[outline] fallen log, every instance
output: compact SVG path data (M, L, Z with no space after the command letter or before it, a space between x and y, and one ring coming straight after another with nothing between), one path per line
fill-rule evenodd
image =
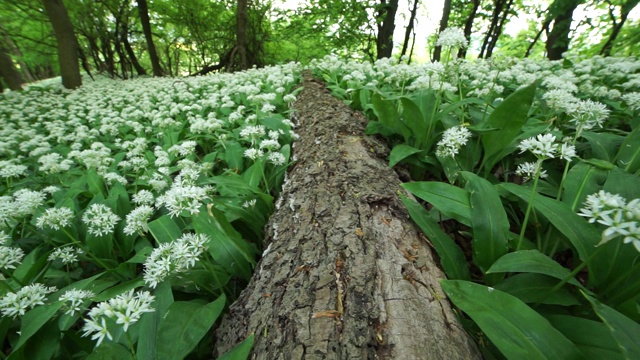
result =
M250 283L223 318L214 335L216 357L254 333L255 339L251 359L303 359L308 358L349 359L481 359L475 343L462 328L439 284L444 275L434 260L429 245L412 223L399 198L401 181L384 159L388 153L386 145L364 134L366 119L330 94L323 84L305 73L303 89L294 105L300 137L294 147L298 160L291 170L282 192L278 207L268 223L268 245Z

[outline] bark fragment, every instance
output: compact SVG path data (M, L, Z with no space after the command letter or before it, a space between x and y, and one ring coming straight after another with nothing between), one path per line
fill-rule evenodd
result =
M270 220L267 231L269 244L249 285L224 317L215 334L215 356L222 354L254 332L255 340L251 359L348 359L480 359L477 348L459 324L438 282L444 275L435 263L428 245L411 222L399 198L400 180L384 159L388 151L386 145L364 134L366 119L332 96L321 83L306 74L302 90L294 106L300 137L293 148L299 160L291 170L281 196L280 205Z

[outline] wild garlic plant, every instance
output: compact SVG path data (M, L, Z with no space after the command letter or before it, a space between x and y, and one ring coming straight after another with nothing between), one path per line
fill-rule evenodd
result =
M51 350L55 356L81 351L90 353L94 347L104 347L133 356L156 356L145 352L171 337L172 329L210 328L217 317L188 316L207 307L223 308L227 297L233 299L250 277L262 242L264 225L274 208L272 196L278 192L291 159L291 143L296 139L295 124L289 120L291 105L296 99L300 65L293 63L236 73L186 78L141 78L125 82L100 77L71 92L57 85L33 84L25 92L0 94L0 247L1 288L0 307L3 342L8 350L26 357L30 347L38 346L41 333L56 341ZM187 357L205 334L199 333L188 340L178 341L172 351ZM182 319L164 325L161 320L170 311L185 313ZM70 348L65 336L84 337L82 349ZM226 286L234 278L235 286Z

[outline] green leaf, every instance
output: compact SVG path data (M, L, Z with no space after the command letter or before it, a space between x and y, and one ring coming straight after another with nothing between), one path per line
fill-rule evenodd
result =
M620 195L629 201L633 199L640 198L640 176L631 174L618 167L614 167L607 178L606 182L604 183L603 190L612 193Z
M422 112L416 103L411 99L404 97L400 99L402 104L403 112L403 116L409 129L410 129L413 136L415 146L419 150L424 148L422 146L428 135L429 124L427 119Z
M441 282L444 290L454 304L471 317L480 328L502 353L507 359L582 359L583 355L564 335L550 325L546 319L517 298L502 291L466 281L458 280L446 280Z
M250 354L253 345L254 339L254 334L251 334L249 337L224 354L220 356L217 360L244 360L248 358Z
M140 321L140 326L139 337L137 347L137 360L155 360L157 357L157 332L161 322L169 307L174 301L171 285L169 281L163 281L158 285L154 291L155 300L154 303L154 312L144 314Z
M244 152L244 148L238 142L234 141L227 141L225 144L225 150L224 157L229 169L236 170L239 172L243 172Z
M226 300L225 296L221 295L217 300L211 303L204 305L194 302L175 302L170 305L158 329L157 347L157 359L161 360L165 359L170 360L185 358L198 344L207 333L219 316L224 308Z
M615 162L617 163L619 167L630 173L634 173L640 170L640 129L637 128L629 134L624 140L622 144L619 152L616 156Z
M105 341L99 346L90 354L86 358L86 360L119 360L134 359L132 354L127 348L120 344L115 342Z
M227 221L224 214L213 206L207 208L203 206L198 214L193 217L193 225L196 232L208 235L211 239L209 243L209 252L213 258L233 275L247 280L251 278L252 274L252 269L255 264L254 257L255 252L252 248Z
M168 215L163 215L157 219L152 221L148 223L148 227L150 232L158 244L165 243L175 241L183 235L182 231L176 222Z
M386 137L389 137L395 134L396 134L396 132L393 128L386 125L378 121L369 121L366 128L365 129L365 134L368 135L373 135L380 134Z
M489 132L482 135L482 141L484 149L484 154L483 165L486 171L490 171L493 167L500 159L497 154L515 140L528 119L528 113L534 98L537 85L537 81L527 86L518 90L512 94L496 107L487 120L485 126L500 129L497 131Z
M498 193L494 186L487 180L467 171L461 173L462 177L466 180L466 188L470 195L471 217L471 221L473 233L473 250L474 262L484 273L498 259L508 252L508 244L509 224L507 216Z
M618 135L610 133L603 133L583 132L582 135L589 143L591 147L591 155L595 158L612 162L624 138Z
M408 211L412 219L421 229L435 248L440 260L442 266L449 279L453 279L470 280L470 275L466 260L462 251L458 245L443 231L440 228L436 222L430 218L426 210L418 203L403 196L401 199Z
M495 262L487 272L490 273L526 272L544 274L563 281L571 273L554 260L537 250L523 250L515 252L509 253L503 256ZM573 285L583 288L581 284L574 279L567 281Z
M588 295L583 293L586 298L592 305L595 312L603 321L609 330L611 335L618 345L625 359L633 360L640 359L640 334L640 324L615 310L605 305Z
M141 278L136 278L115 286L111 287L97 295L93 299L94 302L100 302L108 300L127 291L131 290L144 285L144 280Z
M402 184L402 187L414 195L430 203L439 211L445 215L454 219L468 226L471 226L471 214L470 195L468 191L446 183L440 182L412 182Z
M565 179L564 186L564 194L561 200L569 205L575 211L580 208L580 205L583 204L587 196L599 191L606 180L608 172L599 168L581 161L570 169Z
M403 144L397 144L392 150L389 157L389 167L392 167L406 158L417 153L420 153L422 150Z
M567 306L575 305L579 305L578 300L573 296L569 290L565 288L561 288L551 293L550 292L558 283L558 279L541 274L533 273L521 273L514 275L493 286L497 289L510 294L518 298L525 303L538 303Z
M609 330L604 323L573 316L563 315L552 315L547 317L551 324L562 333L578 347L585 356L586 359L595 359L622 360L624 358L617 344L614 340Z
M374 93L372 96L372 103L374 111L380 122L390 128L394 129L396 128L396 124L400 122L400 117L398 113L395 105L393 101L389 100L385 100L379 93Z
M87 170L86 177L86 182L89 190L92 194L96 195L100 194L105 195L105 188L103 180L101 176L97 172L94 168L92 168Z
M264 170L265 163L264 158L259 159L252 165L243 172L242 176L250 187L259 187L263 179L265 168Z
M29 311L23 316L21 324L21 332L20 339L14 349L20 349L26 342L28 340L50 320L51 320L64 303L61 302L54 302L54 303L38 306Z

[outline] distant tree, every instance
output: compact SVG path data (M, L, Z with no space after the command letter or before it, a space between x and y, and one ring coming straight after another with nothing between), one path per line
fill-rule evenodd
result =
M405 35L401 52L400 57L405 56L411 36L414 31L414 27L418 6L420 2L419 0L414 0L412 9L411 9L409 21L405 31ZM409 55L409 62L411 60ZM411 51L412 53L413 49L412 47ZM415 41L415 36L414 39Z
M555 0L550 7L550 12L552 16L553 27L547 36L546 46L547 56L548 60L558 60L562 59L562 54L566 52L569 48L570 39L569 35L573 18L573 13L577 6L584 2L582 0ZM546 23L547 28L550 24L550 21L544 21L543 28Z
M494 0L493 5L493 9L491 17L491 21L482 44L481 47L479 58L487 58L491 57L493 51L508 19L508 15L511 13L511 9L514 3L514 0Z
M22 90L22 85L24 82L20 74L16 68L14 63L7 49L1 41L0 43L0 76L11 90L18 91Z
M444 0L443 7L442 15L441 19L438 33L440 33L448 27L449 20L451 9L452 0ZM434 61L440 61L442 46L435 46L434 49L432 59Z
M471 0L471 8L469 14L466 18L464 24L464 28L463 30L466 38L470 41L470 39L473 27L474 21L476 17L480 4L480 0ZM458 54L458 58L464 58L466 55L468 47L463 47L465 48L460 48Z
M148 5L146 0L136 0L138 7L138 11L147 45L147 50L149 54L154 76L162 76L163 72L153 39L151 28L149 15L148 10Z
M233 51L237 54L237 62L235 68L239 70L246 70L249 66L247 56L247 21L248 23L247 14L247 0L237 0L236 21L236 44Z
M628 18L629 13L640 3L640 0L627 0L623 2L620 6L620 15L619 19L616 18L615 11L616 6L609 0L605 0L609 8L609 14L612 25L611 31L607 40L600 52L601 55L606 56L610 56L612 49L617 37Z
M58 52L58 58L62 80L62 83L65 88L72 89L76 88L82 85L82 81L79 68L78 43L74 31L74 29L62 0L42 0L47 14L53 28L57 42Z
M395 30L395 17L398 7L398 0L380 0L380 3L378 4L377 21L376 53L377 60L378 59L391 57L393 49L393 34Z

